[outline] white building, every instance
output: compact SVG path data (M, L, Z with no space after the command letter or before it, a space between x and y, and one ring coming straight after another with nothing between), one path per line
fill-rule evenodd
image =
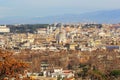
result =
M10 29L8 27L4 26L0 26L0 33L9 33L10 31Z
M55 72L50 75L53 77L59 77L60 75L61 79L62 80L64 79L62 78L66 78L64 77L69 78L75 77L74 76L74 71L70 70L64 70L60 69L56 69L53 71Z
M37 33L40 34L46 34L46 29L45 28L41 28L37 30Z
M66 33L62 32L61 32L57 34L56 39L57 43L61 44L62 42L63 44L66 43L67 39L66 38Z

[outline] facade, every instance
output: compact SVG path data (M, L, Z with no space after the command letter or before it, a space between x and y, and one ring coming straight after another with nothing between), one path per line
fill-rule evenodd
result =
M0 33L9 33L10 31L10 29L8 27L4 26L0 26Z
M38 29L37 32L39 34L46 34L46 29L44 28L42 29Z
M62 25L59 29L59 32L56 37L56 40L58 44L63 44L67 42L66 33L66 32L63 27Z

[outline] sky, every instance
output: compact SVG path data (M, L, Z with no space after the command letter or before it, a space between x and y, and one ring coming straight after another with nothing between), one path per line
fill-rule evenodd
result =
M77 14L81 13L97 11L102 10L107 10L120 9L120 0L0 0L0 18L5 17L19 16L34 17L38 17L53 16L67 14Z

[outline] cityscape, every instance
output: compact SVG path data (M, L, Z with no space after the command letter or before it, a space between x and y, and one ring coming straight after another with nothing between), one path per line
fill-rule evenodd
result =
M98 1L94 1L96 0L91 1L81 0L70 1L58 0L59 1L53 0L50 1L46 0L45 1L39 0L32 1L24 0L18 1L20 0L6 1L0 0L0 58L0 80L120 80L120 9L119 0L113 1L114 0L108 1L110 0L102 1L104 0ZM109 5L106 4L109 3Z
M88 80L86 79L96 80L94 79L101 80L106 79L108 80L113 79L115 74L114 70L118 70L119 72L120 66L119 62L120 58L120 32L120 24L103 24L89 23L69 24L54 23L54 24L25 25L1 25L0 28L0 37L1 57L1 64L4 60L4 56L5 57L5 61L11 57L15 57L13 58L20 60L25 65L27 65L22 68L26 70L25 71L24 75L21 75L20 78L25 77L30 77L27 79L33 78L33 75L36 80L39 79L41 80L42 78L46 80L52 79L54 80L59 79L57 78L63 79L65 78L70 80L73 79L77 79L81 80L83 79ZM2 66L9 65L8 69L8 71L10 67L14 67L16 65L12 66L8 61L9 64L6 63L6 64ZM11 73L7 73L1 72L1 74L8 75L12 75ZM17 76L17 74L15 75L16 71L12 71L14 75ZM36 26L38 27L34 27L35 29L31 27ZM6 55L4 54L9 54L11 55ZM45 27L40 27L43 26Z

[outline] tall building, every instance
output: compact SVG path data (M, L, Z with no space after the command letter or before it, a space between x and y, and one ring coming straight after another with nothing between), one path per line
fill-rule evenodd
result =
M59 32L56 37L56 40L58 44L62 44L66 43L67 39L66 38L66 32L63 28L65 27L63 26L62 25L59 29Z
M50 24L48 27L47 25L47 32L45 33L49 34L53 32L53 28Z

